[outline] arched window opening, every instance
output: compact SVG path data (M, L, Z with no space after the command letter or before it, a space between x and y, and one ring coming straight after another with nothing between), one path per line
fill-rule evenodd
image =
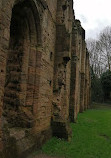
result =
M11 123L11 126L30 127L32 126L33 118L33 108L34 88L35 76L34 72L36 71L36 64L37 52L36 48L39 41L39 38L37 41L37 23L35 19L35 11L32 4L30 0L27 3L27 0L25 0L19 3L18 3L13 7L12 11L12 15L10 27L10 39L8 55L7 59L6 74L5 92L4 95L4 115L7 119L8 122ZM30 76L32 76L33 81L30 84ZM30 100L26 101L28 97ZM33 74L31 73L33 70ZM38 22L39 24L39 19Z

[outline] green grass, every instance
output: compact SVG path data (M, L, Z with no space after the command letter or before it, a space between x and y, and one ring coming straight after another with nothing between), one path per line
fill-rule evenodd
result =
M73 124L71 124L71 126L73 133L72 140L69 142L64 141L60 139L54 138L53 138L50 140L43 146L42 151L47 154L50 155L55 156L59 156L67 158L111 158L111 108L109 107L104 108L103 104L102 106L101 104L101 109L95 109L87 110L87 111L83 113L78 115L78 119L77 123Z

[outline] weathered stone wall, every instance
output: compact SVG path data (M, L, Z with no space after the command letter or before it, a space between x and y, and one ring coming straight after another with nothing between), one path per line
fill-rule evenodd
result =
M37 139L37 144L41 144L47 139L51 136L51 125L50 125L52 113L53 85L54 54L55 50L55 37L56 29L55 25L56 19L56 1L53 2L53 4L48 3L48 4L44 1L31 1L33 0L25 1L13 1L15 0L8 1L2 2L1 21L0 23L1 27L1 50L0 54L1 64L1 69L2 73L0 73L1 77L0 87L1 91L1 106L3 111L2 118L2 122L3 126L2 128L4 140L3 141L4 147L7 146L7 139L15 138L19 150L18 152L20 153L30 148L35 144L35 140L30 138L31 133L35 135ZM55 15L51 13L55 11ZM4 99L2 98L4 94ZM20 147L22 143L22 148Z
M77 116L78 112L82 112L87 109L89 104L89 100L90 96L89 97L90 89L90 71L89 66L90 68L89 61L89 55L86 49L85 36L85 31L82 27L80 21L75 19L72 26L72 33L71 58L71 74L70 91L70 109L69 107L70 120L71 122L75 122L77 120Z
M72 25L73 15L71 11L72 7L73 6L71 1L62 0L58 0L57 3L57 10L56 29L56 43L55 52L54 71L54 83L53 90L54 94L53 107L53 117L52 124L53 134L58 136L61 137L66 137L66 139L69 139L70 135L70 130L68 126L69 116L69 107L70 87L70 70L71 50L71 39Z
M69 121L76 122L78 111L82 112L89 107L90 97L90 84L89 61L89 56L86 50L85 39L85 32L78 20L75 20L73 8L73 0L70 1L66 0L1 0L0 3L0 151L3 151L1 156L14 158L35 146L39 147L48 139L53 135L69 140L71 136L71 130L69 126Z
M69 109L70 116L70 120L73 122L75 122L77 118L78 110L79 112L80 102L80 68L81 64L80 60L81 60L80 38L81 37L80 34L80 29L78 25L77 26L78 21L74 21L73 25L72 26L73 28L72 33L72 42L71 59L71 77L70 81L71 79L70 86L70 111Z

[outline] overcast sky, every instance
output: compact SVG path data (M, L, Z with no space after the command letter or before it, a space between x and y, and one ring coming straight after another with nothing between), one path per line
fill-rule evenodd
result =
M80 20L83 27L86 31L86 38L97 38L98 34L103 28L107 26L111 26L111 0L74 0L74 7L76 19L79 19Z

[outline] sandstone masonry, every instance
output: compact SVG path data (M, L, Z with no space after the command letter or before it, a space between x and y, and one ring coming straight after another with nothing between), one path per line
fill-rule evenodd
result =
M78 112L82 112L88 108L90 104L90 76L89 55L86 47L85 38L85 31L82 27L80 21L75 19L73 8L73 0L1 0L0 3L0 149L1 157L10 158L24 157L24 153L36 147L40 147L44 143L53 135L67 140L71 140L71 130L69 126L69 122L76 122Z

